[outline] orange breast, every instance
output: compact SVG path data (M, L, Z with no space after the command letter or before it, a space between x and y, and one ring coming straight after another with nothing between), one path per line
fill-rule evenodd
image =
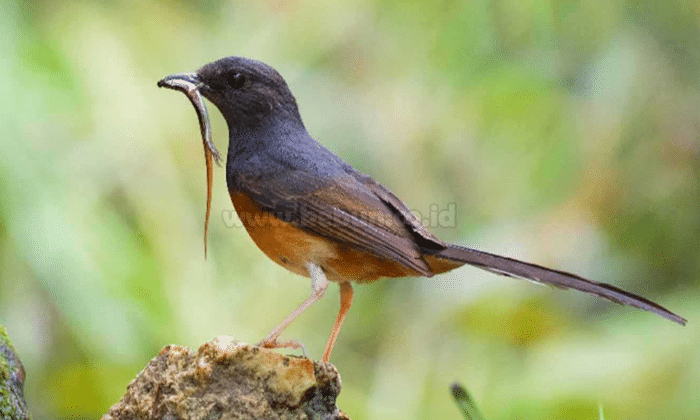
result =
M256 203L244 194L232 191L231 198L238 215L250 236L259 248L272 260L295 273L308 277L306 262L312 262L322 267L328 279L332 281L345 281L370 282L383 277L401 277L418 275L415 271L400 264L395 261L380 257L353 246L343 244L332 239L310 233L277 218L271 213L264 210Z

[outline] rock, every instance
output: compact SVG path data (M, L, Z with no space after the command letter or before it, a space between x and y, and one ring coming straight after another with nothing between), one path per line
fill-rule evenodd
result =
M23 391L23 387L25 376L25 371L8 337L4 327L0 324L0 419L27 420L31 419L24 397Z
M295 356L285 356L269 350L236 341L230 337L221 336L201 346L196 354L186 347L175 345L166 346L161 351L128 386L126 395L103 416L102 420L161 419L325 419L350 419L334 405L341 388L340 376L333 365Z

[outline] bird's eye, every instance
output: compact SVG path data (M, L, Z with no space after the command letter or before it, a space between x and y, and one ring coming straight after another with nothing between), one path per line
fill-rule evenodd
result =
M229 76L228 79L228 83L232 88L236 90L240 89L245 85L246 81L246 80L245 76L240 73L236 73L234 74Z

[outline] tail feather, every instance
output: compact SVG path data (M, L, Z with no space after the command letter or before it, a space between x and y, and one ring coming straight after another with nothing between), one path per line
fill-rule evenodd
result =
M448 247L429 256L436 258L465 263L502 275L526 279L563 288L570 288L596 295L617 303L635 307L652 312L682 325L686 324L686 320L661 306L647 299L625 291L611 285L588 280L574 274L551 269L509 258L455 245L449 245ZM446 268L451 266L443 264Z

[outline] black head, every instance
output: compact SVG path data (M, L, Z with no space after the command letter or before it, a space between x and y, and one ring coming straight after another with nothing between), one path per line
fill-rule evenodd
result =
M220 110L233 133L246 128L253 129L281 119L286 125L297 124L303 127L295 99L281 75L271 67L259 61L240 57L227 57L205 65L196 72L169 76L158 83L168 87L177 82L185 82L199 91Z

